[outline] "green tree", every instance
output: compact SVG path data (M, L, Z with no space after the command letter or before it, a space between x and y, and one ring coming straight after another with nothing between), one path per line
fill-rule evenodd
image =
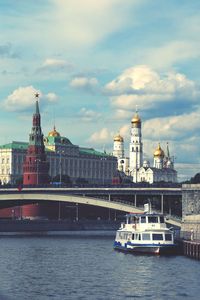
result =
M191 178L190 182L193 184L200 183L200 173L198 173L193 177Z
M70 176L66 175L68 174L62 174L60 177L60 174L58 174L54 177L53 178L53 182L60 182L60 181L65 184L71 184L72 183L71 180Z

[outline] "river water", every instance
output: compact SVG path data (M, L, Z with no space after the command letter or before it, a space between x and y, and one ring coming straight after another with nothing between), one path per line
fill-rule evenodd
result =
M189 299L199 299L200 289L200 262L181 256L166 257L126 254L119 252L113 250L113 236L99 236L76 232L75 236L73 235L59 236L15 236L9 237L1 236L0 241L0 300L25 299L33 300L59 299L57 300L69 299L105 300L113 299L153 299L160 300L164 299L168 300Z

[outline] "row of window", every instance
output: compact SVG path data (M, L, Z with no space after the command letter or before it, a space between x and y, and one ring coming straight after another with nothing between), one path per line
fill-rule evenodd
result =
M145 216L137 217L133 216L128 219L128 223L130 224L145 223L164 223L164 217L162 216Z
M1 169L0 172L2 175L6 174L4 175L8 174L6 175L10 174L10 169Z
M134 240L155 241L172 241L172 234L168 233L133 233L121 232L117 232L117 238L125 240Z
M2 158L1 161L2 164L6 164L5 163L9 164L10 161L9 158Z

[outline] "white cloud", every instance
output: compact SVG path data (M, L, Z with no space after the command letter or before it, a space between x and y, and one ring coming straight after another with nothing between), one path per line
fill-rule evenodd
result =
M171 41L159 47L154 48L150 48L147 52L143 54L145 63L152 66L157 69L170 68L174 66L176 64L180 62L199 57L200 44L199 41L195 41L193 40L191 41L188 37L188 40L181 40Z
M6 110L11 111L24 111L28 110L33 107L33 106L35 102L35 94L37 91L40 95L40 99L44 105L44 102L53 102L57 100L57 98L56 94L52 93L44 94L39 90L36 89L32 86L28 86L26 87L20 87L14 90L5 100L3 104L3 106Z
M92 134L88 140L88 142L95 143L93 144L101 145L105 143L110 143L113 139L114 134L107 128L103 128L99 131L97 131Z
M101 114L98 112L84 108L82 108L79 113L80 118L81 116L82 121L88 122L95 121L101 117Z
M186 99L189 102L193 102L197 101L200 96L200 88L195 82L190 80L183 74L179 73L169 72L161 76L160 74L154 71L149 67L145 65L138 66L127 69L119 76L117 78L106 85L105 90L113 96L110 98L112 106L122 109L133 109L139 104L143 109L147 109L154 106L158 104L157 103L174 101L174 99L178 99L180 102Z
M64 60L60 59L49 58L45 60L42 65L38 70L41 71L55 71L72 70L74 68L73 64Z
M119 120L124 120L124 119L126 120L131 118L132 114L133 113L127 110L121 109L116 109L114 116L114 119Z
M45 97L49 102L56 102L58 100L58 96L54 93L51 92L51 93L46 94Z
M89 91L95 91L98 86L98 81L97 79L93 77L94 78L80 77L75 77L75 78L71 80L70 85L72 87L77 89L81 89Z
M151 119L143 123L143 135L147 137L152 137L150 138L154 140L165 139L177 139L179 140L183 138L192 136L193 135L200 130L200 121L199 123L200 115L200 111L197 111L189 114L185 114L178 116L172 116L163 118L159 118Z
M52 34L56 33L56 39L65 40L69 41L69 46L71 44L79 46L89 46L101 40L107 36L111 33L116 31L124 26L129 23L131 19L127 18L127 13L123 14L122 11L129 13L129 7L135 5L139 1L131 0L100 0L102 1L86 0L82 1L78 0L68 0L67 2L64 0L54 0L54 5L53 12L54 21L53 25L51 29Z

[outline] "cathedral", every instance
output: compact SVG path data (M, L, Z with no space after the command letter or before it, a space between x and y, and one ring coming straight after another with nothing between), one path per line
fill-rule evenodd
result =
M172 183L177 182L177 172L174 168L174 163L169 151L169 147L167 143L166 155L160 145L159 143L154 153L153 167L150 166L150 162L144 159L143 158L143 154L142 131L141 126L142 124L141 119L138 113L136 112L131 121L131 132L129 148L129 157L125 157L124 145L124 141L123 137L118 133L114 138L113 154L118 160L118 170L123 173L127 176L131 178L133 182L146 182L150 183L159 182L168 182Z

